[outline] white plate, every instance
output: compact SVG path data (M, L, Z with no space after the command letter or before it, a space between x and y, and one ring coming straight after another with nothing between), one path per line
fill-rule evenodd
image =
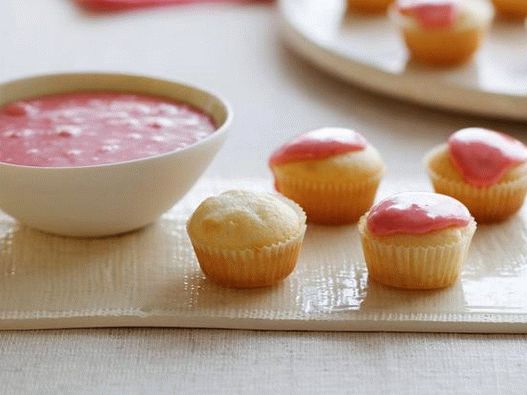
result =
M70 239L49 235L18 226L6 216L0 217L0 329L21 329L120 326L159 326L294 330L486 332L527 333L527 245L526 212L500 225L478 227L460 282L451 288L437 291L405 291L388 288L369 281L356 226L331 227L309 226L300 258L295 272L277 287L252 290L236 290L221 288L208 281L199 269L185 230L185 219L203 198L231 188L272 189L270 180L202 180L185 199L153 226L130 234L104 239ZM428 184L397 184L385 182L381 185L380 197L398 191L431 189Z
M288 44L301 55L328 72L361 86L396 97L413 101L422 104L462 112L527 121L527 34L522 23L516 22L495 21L487 40L475 59L470 63L461 67L444 69L427 67L409 61L407 53L396 29L385 16L371 17L345 14L345 0L280 0L279 5L282 22L282 32Z

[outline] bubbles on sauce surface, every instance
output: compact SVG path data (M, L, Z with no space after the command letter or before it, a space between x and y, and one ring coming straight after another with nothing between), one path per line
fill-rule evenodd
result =
M67 154L73 156L80 155L82 152L82 150L74 149L72 149L67 151Z
M156 155L186 147L212 134L217 129L210 117L187 105L152 96L114 93L93 92L53 95L9 104L0 109L0 162L4 162L34 166L83 166L124 161Z
M167 138L165 136L161 135L155 135L151 137L151 141L158 142L163 142L167 140Z
M35 110L30 104L20 101L21 102L16 102L9 104L4 107L4 111L6 115L13 116L24 116L29 115L35 111Z
M162 117L153 117L147 121L147 125L153 128L157 129L161 129L165 127L170 127L174 125L174 121L168 118Z
M63 137L68 137L79 136L82 132L82 128L78 126L72 125L60 125L55 128L55 132L58 136Z
M126 136L131 139L138 140L142 139L144 137L139 133L131 133Z
M106 145L102 145L98 150L98 152L102 153L109 152L113 152L119 150L120 146L117 144L104 144Z
M22 129L18 130L10 130L6 131L1 135L4 137L16 139L23 138L27 138L32 136L35 134L33 130L29 129Z

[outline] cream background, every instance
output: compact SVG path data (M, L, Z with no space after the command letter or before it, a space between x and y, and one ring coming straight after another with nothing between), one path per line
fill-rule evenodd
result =
M195 8L177 8L111 17L83 16L65 0L5 0L0 3L0 49L4 55L0 62L0 79L5 80L34 73L76 70L120 70L176 78L212 88L229 97L237 113L231 137L207 173L214 177L268 176L265 160L275 146L298 131L326 125L357 127L384 154L390 178L413 177L424 181L425 174L420 165L422 152L443 140L452 130L474 124L504 129L525 140L525 125L491 121L434 111L383 98L343 84L318 72L286 51L276 36L274 15L265 7L210 6ZM464 393L523 393L526 382L526 336L443 335L423 334L299 333L204 330L105 329L101 330L73 330L0 333L0 381L4 393L37 392L131 393L160 392L215 392L236 393L259 389L260 393L285 392L380 392L433 393L453 391Z

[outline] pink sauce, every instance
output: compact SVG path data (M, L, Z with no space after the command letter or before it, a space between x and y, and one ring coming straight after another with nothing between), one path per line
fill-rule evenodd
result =
M511 137L501 133L490 130L479 128L466 128L455 133L448 139L448 145L451 161L466 182L477 187L486 187L491 186L499 182L508 170L521 164L527 161L527 147L521 142Z
M369 231L376 235L383 236L397 234L423 234L451 227L462 227L468 225L471 219L468 209L460 202L448 196L434 193L418 192L409 192L394 195L378 203L371 209L367 219L367 224Z
M271 165L278 165L293 162L324 159L333 156L350 152L363 150L367 147L367 142L363 136L352 130L340 128L323 128L302 134L284 145L272 154L269 163Z
M157 155L186 147L212 134L216 129L210 117L185 104L151 96L131 94L93 92L45 96L25 101L15 102L0 108L0 162L31 166L60 167L95 165L125 161Z
M455 23L459 11L457 2L452 0L399 0L397 5L398 9L401 14L415 18L421 27L426 29L443 28L452 27Z
M228 2L228 0L76 0L79 5L91 11L103 12L106 11L126 11L140 8L166 6L180 4L207 3ZM251 1L252 0L230 0L230 2L243 3Z
M163 6L182 3L184 2L180 0L76 0L79 5L91 11L121 11L139 8Z

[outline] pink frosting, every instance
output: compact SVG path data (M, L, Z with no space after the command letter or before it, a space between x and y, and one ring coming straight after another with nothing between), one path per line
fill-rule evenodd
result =
M252 0L76 0L79 5L91 11L103 12L106 11L112 12L113 11L123 11L141 8L174 5L180 4L209 3L229 2L238 3L247 3ZM266 0L259 0L264 1Z
M521 142L509 136L495 131L479 128L466 128L455 133L448 139L448 144L451 161L466 182L477 187L486 187L491 186L499 182L508 170L521 164L527 161L527 147Z
M345 153L364 150L368 143L362 135L352 130L340 128L323 128L302 134L284 145L273 153L269 161L270 165L278 165L293 162L324 159L333 156Z
M421 192L408 192L394 195L376 204L370 211L367 218L367 224L369 231L376 235L383 236L397 234L421 234L452 227L464 227L470 222L471 216L467 208L454 198L441 194Z
M440 28L445 28L452 27L455 23L459 10L457 2L453 0L399 0L397 4L398 9L401 14L415 18L421 27L429 29Z
M152 156L186 147L211 134L216 129L210 117L185 104L175 102L167 99L142 95L118 93L87 92L53 95L12 103L0 108L0 162L32 166L61 167L94 165L124 161Z

